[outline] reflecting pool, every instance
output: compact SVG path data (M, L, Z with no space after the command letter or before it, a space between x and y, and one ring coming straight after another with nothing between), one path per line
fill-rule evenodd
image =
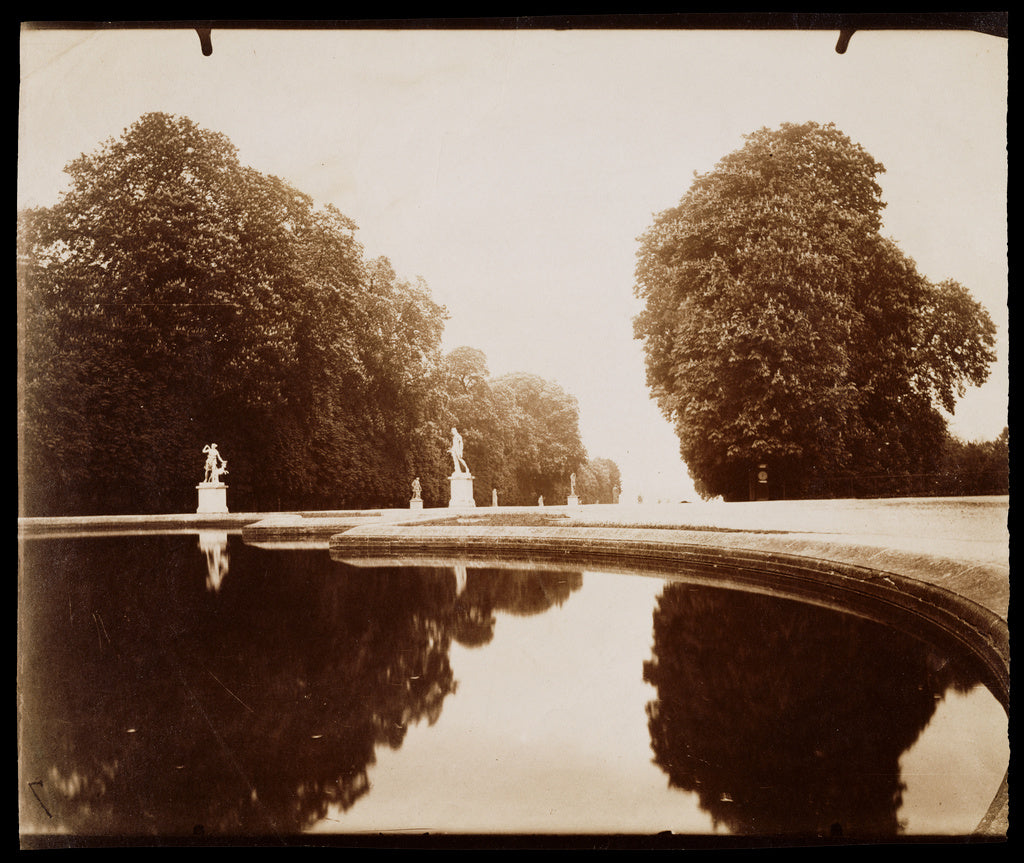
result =
M333 559L325 548L282 550L246 546L236 534L194 534L22 539L19 608L19 801L21 834L122 837L288 837L317 834L519 834L908 836L968 834L978 825L999 787L1009 760L1006 713L964 658L867 619L766 595L711 587L674 576L521 566L353 566Z

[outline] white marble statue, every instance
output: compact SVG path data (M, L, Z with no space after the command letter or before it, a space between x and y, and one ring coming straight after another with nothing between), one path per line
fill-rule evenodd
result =
M453 458L455 474L469 474L469 469L463 457L463 439L455 427L452 427L452 443L449 451Z
M576 474L572 472L570 476L571 492L571 496L576 496Z
M221 482L220 475L228 473L227 463L219 453L216 442L203 447L203 451L207 456L205 466L204 479L204 483L209 483L216 484Z
M412 483L413 500L420 500L422 490L420 481L417 476Z

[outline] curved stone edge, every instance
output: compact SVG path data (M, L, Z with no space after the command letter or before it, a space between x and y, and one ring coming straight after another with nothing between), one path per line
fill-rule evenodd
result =
M722 543L722 536L697 542L666 538L672 531L576 528L440 528L374 525L358 527L330 537L329 546L332 559L379 557L454 557L478 561L531 558L547 562L596 564L621 569L649 568L670 576L681 569L699 573L711 584L764 590L807 601L813 601L894 624L914 620L927 623L932 637L952 639L978 659L989 687L1009 715L1010 687L1010 635L1007 621L993 611L949 589L897 572L863 566L822 556L830 552L828 544L807 544L802 554ZM974 831L976 835L1006 837L1009 819L1008 779L1006 775L985 816Z

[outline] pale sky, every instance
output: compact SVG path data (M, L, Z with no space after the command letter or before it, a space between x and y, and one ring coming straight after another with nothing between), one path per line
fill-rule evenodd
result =
M402 278L422 277L450 314L443 347L472 346L486 353L492 375L525 370L555 381L579 400L581 434L590 456L612 458L623 472L623 499L695 499L674 433L648 396L640 344L632 339L635 240L658 212L679 203L693 177L743 145L743 134L788 122L832 122L888 169L881 179L886 206L883 231L933 280L956 278L976 295L999 327L998 360L987 386L970 391L950 425L964 439L993 439L1007 423L1007 39L965 31L857 31L844 55L836 54L836 31L580 30L213 30L213 55L203 57L195 30L43 30L22 32L17 206L52 205L66 180L63 167L153 110L182 115L232 140L243 163L284 180L355 220L368 256L386 255Z

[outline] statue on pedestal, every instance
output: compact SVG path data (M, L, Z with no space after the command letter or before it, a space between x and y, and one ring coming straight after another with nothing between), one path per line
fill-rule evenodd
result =
M210 484L217 484L221 482L220 475L228 473L227 463L219 453L216 442L203 447L203 451L207 456L203 482Z
M576 484L576 475L574 471L570 476L570 491L567 502L568 506L579 506L579 499L577 495Z
M202 451L206 456L203 481L196 486L199 499L197 513L228 513L226 497L227 487L221 479L222 475L227 473L227 462L220 454L215 443L205 445Z
M412 497L409 503L410 509L417 510L422 510L423 506L422 493L422 489L419 477L415 477L412 483Z
M469 474L469 469L463 457L463 439L455 427L452 427L452 443L449 451L453 458L454 465L453 474Z
M454 466L453 473L449 478L451 495L449 501L449 508L464 508L475 507L475 500L473 494L473 478L463 457L463 440L456 428L452 426L452 442L448 451L453 458Z

